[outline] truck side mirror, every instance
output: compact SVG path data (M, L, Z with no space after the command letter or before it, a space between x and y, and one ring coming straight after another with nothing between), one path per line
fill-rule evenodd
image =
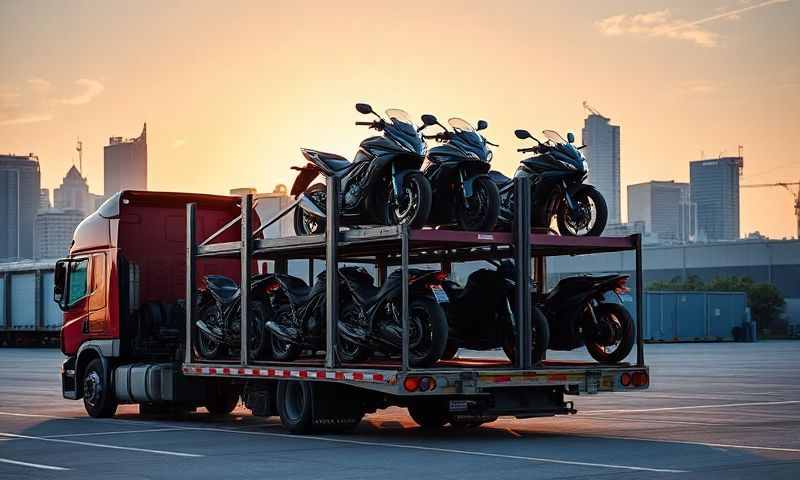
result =
M55 264L54 277L54 287L53 298L54 302L58 304L59 308L63 311L67 310L65 292L68 291L67 283L68 279L68 262L65 260L60 260Z

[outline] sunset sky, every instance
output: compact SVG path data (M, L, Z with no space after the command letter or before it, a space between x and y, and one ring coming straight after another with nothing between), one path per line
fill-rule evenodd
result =
M136 136L147 121L150 189L226 193L230 188L250 186L269 192L276 183L290 183L295 174L288 167L303 164L299 147L317 148L351 157L368 131L352 124L360 118L352 104L364 100L380 111L392 107L407 109L416 119L421 113L488 120L487 137L502 146L495 150L494 167L511 175L520 159L514 129L574 131L579 140L584 116L583 99L621 126L623 203L625 213L624 185L651 180L688 180L688 162L701 156L734 155L743 144L745 163L742 184L800 180L800 160L797 155L800 126L800 0L617 1L551 2L515 1L437 2L392 2L234 2L110 2L0 1L0 152L36 153L41 161L43 186L54 189L75 159L74 143L78 135L84 143L84 170L93 192L102 193L102 150L109 136ZM756 230L776 238L795 235L791 195L783 189L742 190L742 234Z

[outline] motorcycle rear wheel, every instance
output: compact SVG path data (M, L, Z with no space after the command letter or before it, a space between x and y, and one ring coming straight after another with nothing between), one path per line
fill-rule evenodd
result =
M301 349L299 345L287 341L280 338L274 334L270 334L270 339L271 355L274 360L281 361L293 361L299 356ZM282 305L275 313L275 321L280 324L289 321L291 313L290 305Z
M224 345L211 337L202 330L195 326L195 330L194 334L196 353L202 358L208 360L213 360L220 357L224 349ZM198 318L208 325L208 320L213 313L212 309L216 309L215 305L208 305L200 309Z
M532 336L533 344L532 359L534 363L542 362L545 358L550 336L549 326L546 318L539 308L534 307L531 316L532 326L534 331ZM514 362L516 357L516 336L508 342L502 347L511 362Z
M352 342L340 333L338 337L337 348L341 360L346 363L357 363L362 362L368 358L372 353L365 347ZM347 319L356 314L357 306L350 304L342 308L341 317L342 321L351 321Z
M324 233L326 228L326 223L325 219L312 214L303 209L299 205L294 208L294 228L296 235L301 236L320 234ZM325 203L326 195L326 185L318 183L311 186L305 191L305 195L323 204Z
M578 220L574 218L566 202L562 199L557 208L556 219L559 233L563 236L597 236L601 235L607 223L608 213L607 205L601 193L592 186L587 185L572 196L581 216Z
M419 297L409 301L410 346L409 351L410 355L409 364L415 368L423 368L433 366L443 355L447 345L448 327L446 315L442 307L433 299L426 297Z
M600 363L618 363L625 359L630 353L636 341L636 324L627 309L621 305L614 303L602 303L594 309L595 316L601 325L605 323L614 333L614 345L606 345L607 341L601 341L594 339L587 339L586 347L591 356Z

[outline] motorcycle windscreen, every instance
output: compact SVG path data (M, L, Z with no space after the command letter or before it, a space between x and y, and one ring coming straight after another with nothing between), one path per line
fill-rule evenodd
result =
M304 192L311 183L318 175L320 170L316 165L309 163L305 167L299 168L300 172L295 180L290 193L292 196L296 196Z

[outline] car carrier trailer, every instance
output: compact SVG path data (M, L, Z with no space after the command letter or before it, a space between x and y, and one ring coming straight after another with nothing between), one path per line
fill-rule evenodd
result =
M530 203L528 179L515 179L515 223L513 232L475 232L435 229L411 229L404 225L340 229L337 216L339 181L328 177L326 229L327 234L297 237L261 238L261 232L297 207L298 200L264 223L253 216L254 196L246 195L238 199L238 210L216 196L213 210L205 196L194 201L188 193L171 201L185 201L184 289L182 298L163 298L160 316L132 310L124 298L145 281L133 275L135 260L124 259L116 278L120 306L117 333L103 344L84 334L82 344L61 349L69 355L62 371L65 398L83 398L90 415L108 415L111 408L91 408L87 398L96 404L140 403L142 411L170 411L205 406L212 414L231 411L240 397L255 416L279 415L283 424L294 433L352 428L367 413L393 405L408 407L414 419L424 426L477 425L503 415L524 418L576 413L573 403L564 396L649 388L649 371L644 360L642 329L642 264L641 237L569 237L530 232ZM250 359L248 348L249 308L241 309L241 345L236 359L207 361L197 356L193 348L197 302L197 283L201 272L240 276L240 305L248 305L253 267L260 261L271 260L277 273L287 273L289 260L308 260L311 280L314 260L325 259L326 271L336 271L339 262L371 264L377 268L379 283L385 280L389 267L402 269L402 349L400 357L383 357L356 364L342 363L336 355L339 286L337 275L326 275L325 356L312 354L289 363ZM532 361L530 277L539 293L546 291L546 257L562 255L580 255L634 250L637 337L636 362L611 364L577 361ZM517 266L515 313L519 354L512 360L459 358L440 362L429 368L409 367L408 289L409 265L438 263L449 274L455 262L512 258ZM135 331L136 338L142 337L142 324L153 324L170 339L163 353L137 352L132 337L119 342L125 331ZM70 313L62 297L70 290L73 266L82 253L77 250L59 264L62 275L60 304L66 309L62 343L66 342ZM121 192L118 204L134 206L147 198L145 194ZM148 340L158 350L159 336ZM209 234L209 223L220 227ZM138 329L123 326L135 322Z

